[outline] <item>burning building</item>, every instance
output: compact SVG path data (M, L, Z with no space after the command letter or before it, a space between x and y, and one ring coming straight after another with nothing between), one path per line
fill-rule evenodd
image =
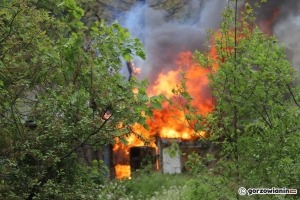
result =
M172 92L180 83L181 73L185 71L186 87L193 98L191 103L197 110L198 114L204 115L213 110L213 100L209 89L207 76L210 71L199 67L192 59L192 52L196 50L201 51L208 50L211 58L216 59L215 50L211 44L211 49L207 49L207 29L217 30L221 19L221 13L227 2L223 0L209 0L195 1L191 0L183 9L181 19L167 19L168 13L162 10L151 9L145 2L132 7L123 18L122 23L131 30L133 36L138 37L143 41L147 54L146 61L134 60L135 64L143 69L139 77L149 79L150 85L147 94L152 95L163 94L170 99L175 99L178 103L182 100ZM153 165L153 169L159 169L168 173L180 173L187 158L177 154L173 157L168 154L168 150L173 142L177 143L183 153L189 154L193 151L204 151L209 148L198 141L202 137L207 137L205 132L195 132L194 124L187 121L185 110L181 107L164 104L162 110L153 110L153 117L147 120L149 131L137 124L133 126L134 132L141 134L148 141L141 140L134 133L127 138L128 144L124 145L119 140L113 147L113 160L117 178L129 177L131 171L139 168L147 161ZM263 4L257 11L257 23L263 32L270 35L275 34L286 44L288 56L295 67L299 66L299 58L295 55L299 52L300 46L296 43L290 42L297 40L297 32L300 27L299 8L300 4L290 0L283 1L269 0L268 4ZM247 2L254 4L255 0L241 1L240 5ZM190 13L191 9L196 13ZM213 66L214 70L218 66Z

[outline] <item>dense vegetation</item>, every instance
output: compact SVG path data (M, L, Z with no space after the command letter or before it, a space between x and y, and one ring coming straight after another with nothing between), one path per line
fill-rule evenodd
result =
M129 37L129 33L118 24L107 26L102 22L98 22L88 28L81 21L84 12L73 0L51 1L32 0L28 1L18 0L10 1L1 1L0 20L0 95L0 156L0 199L95 199L99 190L98 185L106 172L99 168L100 162L95 168L83 166L79 160L77 154L78 150L86 145L96 150L112 143L116 137L123 137L130 133L130 125L136 122L143 123L144 119L141 115L141 110L146 110L145 106L148 99L145 93L145 82L138 82L133 78L129 81L118 73L122 65L122 60L129 60L134 54L145 58L140 41ZM140 89L138 96L133 92L136 88Z
M300 109L299 86L295 86L296 80L296 73L286 58L285 51L275 38L264 35L254 24L255 20L253 10L250 5L246 3L244 13L239 17L237 11L228 7L225 12L219 33L215 33L215 44L217 55L217 60L208 59L199 53L194 54L197 60L204 66L210 67L217 63L218 69L210 75L211 88L216 102L214 111L207 116L205 130L211 133L210 140L222 145L222 155L215 173L221 174L228 182L237 184L231 187L237 191L239 187L251 188L256 187L268 188L277 187L296 188L300 186L299 177L300 173L299 150L300 139L299 134L300 123L299 119ZM235 4L232 8L237 8L237 1L231 1ZM265 196L264 199L273 199L273 196ZM298 198L290 195L285 198Z
M129 81L119 73L123 60L129 60L135 55L145 58L140 41L130 38L128 31L116 23L108 26L102 21L86 26L82 21L84 10L77 5L75 0L50 0L46 1L32 0L3 0L0 5L0 115L0 199L142 199L244 199L237 192L239 187L258 187L269 188L276 187L297 188L300 184L300 119L300 91L297 85L296 74L286 57L284 50L275 38L266 36L255 26L252 8L247 3L243 15L238 17L236 0L230 2L224 13L220 31L212 34L217 54L217 59L211 59L205 54L194 52L195 61L208 68L218 65L218 70L211 69L210 81L215 103L214 111L204 118L197 116L191 118L200 120L198 128L210 134L209 140L222 147L217 163L212 169L205 166L201 160L212 158L200 158L194 153L188 162L191 171L184 175L165 175L144 171L133 176L131 180L115 181L106 181L107 170L102 161L94 162L88 166L82 163L78 157L78 150L86 145L96 150L113 143L116 137L122 138L131 133L131 125L137 122L143 124L146 118L140 114L143 110L150 115L149 99L145 93L146 83L131 78ZM278 196L274 195L255 196L251 199L265 199L300 198L295 195ZM184 82L180 90L174 90L190 101ZM156 106L159 99L152 98ZM137 87L139 92L135 93Z

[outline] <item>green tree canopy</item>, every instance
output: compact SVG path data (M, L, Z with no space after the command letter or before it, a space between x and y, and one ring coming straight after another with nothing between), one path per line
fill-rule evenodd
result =
M98 22L89 27L85 26L81 21L84 11L72 0L53 0L47 1L31 0L27 1L19 0L3 0L0 5L0 138L0 199L96 199L96 193L92 183L87 174L80 166L76 152L83 145L88 144L97 149L114 142L114 138L128 135L132 124L137 121L141 123L145 120L141 115L141 111L146 109L145 105L148 101L145 91L146 82L139 82L133 78L128 82L119 72L122 66L122 59L129 60L135 55L145 58L141 44L139 40L130 38L128 31L116 23L106 26L104 22ZM133 92L136 88L140 89L138 95Z
M211 139L221 145L222 149L220 165L225 163L224 168L220 168L220 172L226 177L227 181L233 178L237 188L242 186L247 187L284 187L297 188L300 184L299 179L300 165L299 161L300 127L299 116L300 112L299 101L299 90L295 84L296 73L287 59L285 51L275 38L264 35L254 24L254 13L249 4L245 5L244 13L238 16L237 5L237 0L229 2L229 6L225 11L220 30L213 36L218 60L207 59L206 55L196 52L194 57L205 67L218 65L218 69L210 75L210 84L215 102L215 110L209 114L205 120L206 130L211 133Z

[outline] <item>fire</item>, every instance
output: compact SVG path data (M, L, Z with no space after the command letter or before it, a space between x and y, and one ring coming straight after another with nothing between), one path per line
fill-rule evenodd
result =
M208 78L207 76L210 72L210 70L202 68L196 63L192 59L192 52L188 51L185 51L178 54L177 59L175 63L177 68L169 71L165 73L160 73L157 78L153 85L148 89L148 94L151 96L160 94L164 94L166 97L170 98L174 96L172 90L176 88L180 83L181 72L186 72L187 84L188 91L194 98L193 104L198 107L200 111L204 114L210 111L212 107L212 104L208 102L211 100L210 93L208 87ZM211 53L215 53L214 49ZM206 105L201 105L204 103ZM215 57L215 55L212 56Z
M191 103L196 109L198 114L205 115L213 110L213 102L209 88L208 74L217 69L217 64L214 64L211 69L203 68L192 59L192 52L188 51L183 51L177 55L174 69L158 74L156 80L148 89L148 95L150 96L162 94L168 98L173 100L177 104L171 105L167 102L164 103L162 110L153 110L153 116L147 119L146 123L149 127L148 131L142 126L136 123L132 128L133 134L126 137L127 143L126 145L117 140L113 148L116 177L120 179L131 176L130 162L129 157L131 147L136 147L145 146L145 143L138 138L142 137L148 141L146 146L154 147L158 153L157 147L155 143L155 138L179 138L183 140L196 140L201 137L206 137L206 132L195 132L195 124L200 122L189 120L187 120L187 115L189 111L185 108L186 100L183 98L173 93L173 89L180 87L181 74L185 71L186 84L187 90L193 99ZM217 58L216 50L213 46L209 54L209 58L216 60ZM157 167L158 169L158 163L156 163Z
M212 111L213 107L213 103L211 95L208 84L209 84L208 75L208 74L212 72L208 69L203 68L194 62L193 62L191 58L193 53L189 52L184 52L183 56L182 54L182 59L179 60L178 65L185 65L189 66L187 70L186 79L187 77L187 87L188 91L191 95L193 97L192 106L195 106L201 114L205 115L207 113Z
M131 176L131 171L129 158L130 150L131 147L138 147L145 146L145 142L144 142L138 138L142 137L147 143L147 146L156 148L155 149L157 154L158 150L156 146L155 142L151 136L149 131L147 131L144 127L137 123L132 126L132 131L133 133L129 135L125 138L128 144L124 144L118 139L117 138L116 143L113 148L114 155L114 163L118 163L115 167L115 172L116 178L120 179L127 178Z
M130 166L128 165L124 165L118 164L115 166L116 176L119 179L127 178L130 177Z
M156 135L161 138L180 138L186 140L194 140L200 137L204 137L205 133L202 132L198 133L195 131L194 124L200 122L192 122L186 119L187 114L190 114L185 107L185 102L184 98L176 96L172 91L175 88L180 84L180 74L184 71L186 74L186 83L187 89L193 99L191 103L197 109L198 113L204 115L213 110L213 103L208 84L209 82L207 75L212 72L208 69L203 68L193 61L192 56L192 52L188 51L185 51L178 54L176 62L175 61L177 68L168 72L159 74L157 79L149 89L148 93L151 95L163 94L167 97L177 101L176 105L163 104L163 109L153 111L153 117L146 122L149 124L151 134ZM212 48L210 55L212 59L216 59L216 50ZM217 66L213 66L215 69Z
M203 68L193 61L192 56L192 52L188 51L185 51L178 54L176 62L177 69L166 72L168 73L163 73L159 74L157 79L154 84L149 88L148 93L151 95L163 94L167 97L170 98L174 97L172 90L177 87L180 83L180 75L182 72L186 72L186 77L187 81L186 83L188 92L190 93L193 98L192 105L196 107L200 113L204 115L209 112L213 109L213 104L211 94L209 90L209 86L208 85L209 81L207 75L212 72L208 69ZM211 59L216 59L216 51L213 47L210 53ZM217 65L213 65L213 69L217 69Z
M185 140L189 140L198 138L199 137L193 128L193 124L190 124L186 119L185 113L180 109L166 104L164 108L161 110L154 110L153 112L153 116L152 118L147 120L147 123L150 128L150 132L158 137L163 138L181 138Z
M178 131L173 129L165 128L164 127L161 131L160 136L162 138L181 138L185 140L189 140L193 139L193 136L190 132L189 130L182 132L183 131ZM201 132L201 134L197 136L202 136L203 137L205 136L205 132ZM194 135L195 138L196 136L197 135Z
M178 79L180 78L180 74L181 70L179 69L175 70L171 70L164 74L164 73L159 74L158 77L153 86L148 89L148 93L151 97L152 96L160 94L163 94L168 98L172 97L174 94L172 93L172 89L174 89L178 83Z

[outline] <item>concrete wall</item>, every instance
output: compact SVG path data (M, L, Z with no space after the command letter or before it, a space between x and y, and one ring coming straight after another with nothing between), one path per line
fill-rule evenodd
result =
M182 172L182 164L181 157L180 153L176 153L175 155L170 155L169 148L170 147L167 147L163 149L162 162L163 160L163 173L167 173L171 174L180 173Z

